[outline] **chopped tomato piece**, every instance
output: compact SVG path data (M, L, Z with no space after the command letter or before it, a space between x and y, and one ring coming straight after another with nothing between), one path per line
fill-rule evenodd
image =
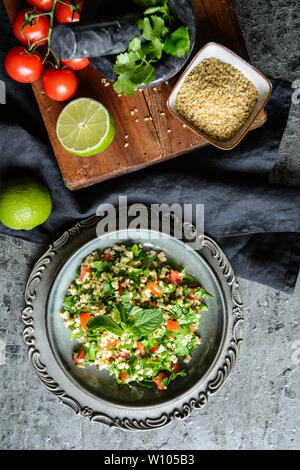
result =
M109 350L110 348L116 346L118 342L118 340L114 340L116 341L110 341L106 344L105 349Z
M191 331L193 334L196 330L197 329L195 325L192 325L191 327Z
M81 312L80 317L80 321L81 325L84 330L86 330L89 328L86 325L86 324L92 317L87 313Z
M162 290L160 288L156 282L153 282L148 285L148 286L153 294L156 296L162 296L163 294Z
M171 270L170 278L170 282L176 285L179 285L184 276L183 273L173 270Z
M120 352L121 351L117 352L114 349L113 353L116 359L120 357L126 358L128 355L128 353Z
M127 358L128 354L129 353L125 352L119 351L119 357Z
M157 376L153 378L153 380L156 384L159 390L163 390L165 388L163 384L162 383L164 379L168 377L168 374L166 372L162 372L157 375Z
M120 373L120 377L123 383L125 383L127 378L128 378L128 375L122 370Z
M110 254L108 253L104 253L103 255L103 259L108 262L110 261Z
M159 347L159 345L155 345L154 347L150 349L150 354L153 354Z
M81 281L86 279L86 277L88 273L90 279L91 274L90 269L84 266L81 267L80 275L80 279Z
M113 362L114 358L113 360L113 357L111 357L108 359L109 363Z
M122 295L123 291L126 289L122 284L121 282L119 285L119 294Z
M177 331L179 326L179 323L177 321L169 320L168 319L167 328L167 329L173 331Z
M84 353L83 347L80 351L78 356L73 358L73 361L77 364L80 362L78 361L85 358Z
M180 372L181 371L181 367L180 367L179 363L174 363L176 364L172 364L172 369L174 374L176 374Z
M136 344L138 349L142 355L145 355L145 349L143 345L144 344L142 344L138 342Z
M202 297L198 296L200 297L196 297L194 294L194 289L196 288L192 288L191 291L188 296L189 299L192 300L200 299Z

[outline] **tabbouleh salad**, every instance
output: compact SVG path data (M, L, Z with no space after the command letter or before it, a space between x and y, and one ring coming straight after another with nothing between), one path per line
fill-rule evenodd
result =
M64 309L61 314L65 324L71 331L71 339L75 339L82 345L74 354L73 359L77 367L84 368L86 364L97 366L99 370L106 368L119 384L137 384L150 387L155 383L160 390L166 389L169 382L186 373L179 363L179 357L183 357L183 363L187 363L191 358L190 353L198 347L201 341L197 333L201 318L201 312L208 309L203 300L212 297L197 282L173 261L167 258L164 252L156 252L152 250L145 250L141 243L132 246L116 245L103 251L97 250L87 256L77 271L77 277L68 290L68 295L64 301Z

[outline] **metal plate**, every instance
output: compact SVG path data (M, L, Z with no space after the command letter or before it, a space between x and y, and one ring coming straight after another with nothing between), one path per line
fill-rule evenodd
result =
M223 252L213 240L205 236L202 249L197 252L188 247L185 243L170 236L159 234L154 241L149 238L149 231L124 229L95 238L99 217L91 217L67 231L56 241L49 248L36 264L29 278L25 292L26 304L22 317L25 324L24 339L28 347L29 360L37 374L48 390L58 397L61 402L70 407L77 413L93 421L132 431L159 428L172 422L175 418L182 419L190 415L194 408L202 408L207 402L209 395L220 389L235 364L242 338L243 313L238 284L229 262ZM187 366L188 372L187 376L175 380L165 392L136 386L131 388L119 386L106 371L98 371L94 366L83 369L76 368L72 360L72 353L74 346L59 314L68 287L74 278L76 269L86 255L96 248L102 248L127 240L140 241L145 245L162 251L182 265L214 296L208 303L209 311L203 313L199 331L202 341L201 346L193 353L192 360Z

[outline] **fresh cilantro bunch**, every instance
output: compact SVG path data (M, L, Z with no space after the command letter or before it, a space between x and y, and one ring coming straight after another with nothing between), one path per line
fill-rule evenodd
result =
M114 85L115 92L129 96L134 94L141 83L150 84L155 78L155 65L162 57L164 53L182 58L190 49L190 41L188 29L182 25L176 29L175 23L175 19L171 14L167 0L134 0L136 4L145 8L143 16L138 22L138 27L142 32L142 36L145 41L142 42L140 38L136 37L131 40L127 52L118 55L114 66L114 72L118 74L118 78Z

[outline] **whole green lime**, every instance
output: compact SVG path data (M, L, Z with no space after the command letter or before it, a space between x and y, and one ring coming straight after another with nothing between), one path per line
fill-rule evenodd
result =
M30 230L46 221L50 214L52 209L52 200L47 187L35 179L28 177L18 177L9 180L3 184L0 190L0 222L12 229L17 230Z

